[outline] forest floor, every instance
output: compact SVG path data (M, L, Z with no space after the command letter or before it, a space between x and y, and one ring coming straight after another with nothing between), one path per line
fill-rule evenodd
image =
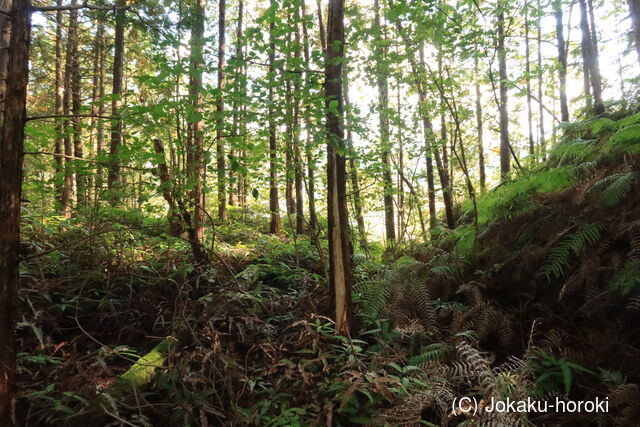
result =
M479 198L477 237L471 202L459 204L457 230L437 229L430 243L408 242L384 253L354 256L354 298L358 318L351 339L333 335L324 267L326 243L295 235L272 236L265 233L266 225L256 211L246 221L232 220L207 232L215 234L211 267L193 266L187 242L166 235L166 221L105 207L99 218L51 219L27 218L23 225L23 255L18 332L18 397L15 414L18 425L203 425L305 426L310 425L633 425L639 415L640 376L640 274L640 115L622 115L573 124L544 164L534 166ZM608 399L608 413L496 413L482 409L491 398L581 400ZM468 415L451 411L453 401L464 396L474 397L477 404Z

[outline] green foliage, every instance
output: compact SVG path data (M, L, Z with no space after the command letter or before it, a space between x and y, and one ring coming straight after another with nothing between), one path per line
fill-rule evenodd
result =
M633 186L638 180L640 174L634 171L623 172L610 175L600 180L594 184L591 190L600 190L599 198L606 207L611 207L621 202L631 190Z
M553 355L548 353L540 352L540 360L533 365L538 375L536 380L537 392L538 395L544 395L550 392L564 391L567 395L571 391L573 380L576 373L584 373L593 375L597 375L590 370L580 365L563 358L557 358Z
M597 223L581 225L577 231L562 238L562 240L551 247L542 265L538 271L538 275L546 277L550 282L553 279L562 277L569 262L571 253L578 254L599 240L606 228L603 224Z
M631 261L626 263L624 267L616 272L610 280L609 283L609 288L614 291L619 293L625 296L636 293L640 286L640 261L636 260Z
M605 146L606 150L634 154L640 152L640 124L635 124L622 129L615 133L607 142Z

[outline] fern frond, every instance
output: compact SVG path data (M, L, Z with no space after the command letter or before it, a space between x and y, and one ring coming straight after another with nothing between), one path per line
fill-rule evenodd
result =
M600 198L603 204L609 207L615 205L624 199L640 176L637 172L633 171L610 175L600 180L591 189L605 187L600 194Z
M598 223L584 224L577 232L566 237L552 247L549 251L541 268L539 269L538 274L545 277L550 281L554 279L562 277L568 264L571 253L579 254L579 253L599 240L603 233L606 227L602 224Z
M433 343L426 347L426 349L420 354L409 359L408 364L414 366L421 366L434 361L443 359L447 353L448 349L444 343Z
M640 288L640 261L632 261L627 263L624 267L616 272L611 279L609 283L609 288L625 296L635 292Z

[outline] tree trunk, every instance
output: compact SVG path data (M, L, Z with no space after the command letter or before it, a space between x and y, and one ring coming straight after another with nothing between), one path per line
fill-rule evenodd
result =
M26 103L29 65L30 25L30 0L5 0L0 7L0 184L0 425L8 426L12 424L11 420L14 382L15 354L15 337L14 332L17 302L19 271L20 214L24 129L26 118Z
M235 85L236 94L233 101L233 132L236 143L240 133L240 128L239 124L240 120L239 95L244 94L243 87L244 85L242 75L243 65L235 66L235 72L236 78ZM229 168L228 177L228 202L230 206L234 206L237 198L241 206L242 174L236 175L232 168ZM235 55L236 59L242 63L243 53L242 44L243 30L244 0L239 0L238 7L238 12L236 32L236 50ZM236 156L236 152L230 146L230 155L232 158ZM237 191L234 191L234 180L235 186Z
M318 227L318 222L315 204L315 176L314 178L315 167L313 155L312 136L312 124L311 122L312 106L308 106L305 113L305 132L306 136L305 147L305 152L307 167L307 188L309 215L309 231L314 232ZM304 60L306 64L310 64L309 37L306 25L302 24L303 40L303 44ZM303 19L306 15L306 8L305 1L301 0L300 6ZM305 84L305 97L309 98L310 92ZM306 72L305 77L308 81L310 73Z
M602 96L602 80L600 71L599 60L598 38L597 34L593 4L593 0L588 0L591 36L591 46L589 58L590 58L590 74L594 105L594 110L596 114L601 114L605 112L604 102Z
M546 146L545 135L544 116L543 93L543 74L544 74L542 66L542 41L541 16L539 16L537 20L537 63L539 75L538 76L538 103L539 109L538 113L539 119L539 137L540 157L543 161L546 160ZM541 9L541 0L537 0L537 7L540 12Z
M559 79L560 83L559 90L560 96L561 118L563 122L569 121L568 103L566 89L567 59L565 44L564 33L563 14L561 0L556 0L554 6L556 21L556 30L559 70Z
M125 14L125 9L127 0L117 0L116 5L118 8L115 13L115 33L114 46L113 69L112 98L112 118L110 149L110 165L107 178L108 182L109 198L112 205L119 203L120 196L116 193L116 189L120 173L118 153L122 140L122 121L120 117L120 111L122 106L123 86L124 48Z
M226 221L227 217L226 194L225 148L223 133L224 133L224 99L225 79L225 32L226 22L225 18L226 6L226 0L219 0L218 33L218 90L216 120L216 129L217 127L216 140L217 174L218 184L218 217L220 221Z
M273 85L273 81L270 81L268 93L269 101L268 118L269 116L269 163L270 175L269 179L270 193L269 197L271 218L270 219L270 233L275 234L280 233L281 223L280 219L277 174L277 142L274 104L275 100ZM275 72L275 33L275 20L272 18L269 24L269 74L271 80ZM270 7L275 7L275 0L271 0Z
M588 14L585 0L579 0L580 12L580 25L582 37L581 40L581 51L583 62L583 75L584 93L587 107L589 110L593 106L591 91L591 80L590 76L591 60L590 58L592 45L591 40L591 35L589 27Z
M351 253L348 234L348 219L346 189L345 145L344 140L342 86L342 59L344 55L344 0L334 0L329 3L328 20L327 56L325 66L325 87L327 143L327 183L330 272L329 288L335 313L336 333L348 336L352 325L351 276Z
M100 16L93 45L93 63L92 76L91 111L92 117L90 123L90 134L89 145L92 150L95 146L95 153L98 157L102 148L102 140L99 147L96 146L97 132L98 122L102 120L97 118L100 107L99 104L103 104L99 93L103 93L103 87L101 91L101 81L103 77L101 74L101 62L103 47L102 40L104 36L104 21L103 16ZM97 181L97 176L101 173L99 163L96 167L95 177ZM98 187L94 187L94 201L98 199ZM88 188L91 187L91 183L88 183ZM91 175L88 179L94 179ZM86 189L90 193L90 188Z
M632 24L632 31L634 36L635 42L635 46L638 58L640 64L640 0L627 0L629 7Z
M385 41L383 36L384 28L381 24L380 19L380 9L378 0L374 0L374 9L375 17L374 23L376 36L374 53L376 60L376 77L378 92L378 104L379 126L382 170L383 197L386 238L389 243L393 244L396 238L395 229L394 207L393 194L393 184L391 172L390 157L392 146L389 135L390 131L388 108L388 82L387 78L388 72L386 61L386 50L384 46Z
M105 106L104 102L105 90L105 60L104 23L101 21L98 25L98 33L96 37L96 47L98 59L97 77L96 81L97 87L97 96L95 102L97 102L96 113L99 117L104 115ZM102 158L104 147L104 120L98 119L96 122L96 147L95 151L98 158ZM98 203L103 183L103 167L98 163L96 167L95 190L95 201Z
M70 89L72 101L71 114L76 115L80 114L81 102L81 77L79 55L78 10L73 8L70 12L68 40L68 46L70 58ZM84 207L86 199L86 178L83 173L81 161L75 160L73 162L75 174L76 190L76 199L77 209ZM81 136L81 118L75 116L72 120L73 126L73 155L78 159L83 159L83 142ZM76 5L78 1L74 0L71 5Z
M293 141L294 173L295 192L296 198L295 202L296 210L296 233L301 234L305 232L304 221L303 179L303 166L301 154L300 139L301 126L300 123L301 97L300 84L302 72L300 69L301 48L301 38L298 26L301 21L300 9L296 7L295 13L296 23L295 40L295 48L294 57L296 61L297 73L295 74L294 87Z
M350 113L346 112L346 119L347 128L346 137L346 146L349 158L349 176L351 183L351 193L358 230L360 245L367 255L369 252L366 229L363 214L362 198L359 180L357 155L354 149L351 132L351 124ZM349 81L348 70L344 70L343 82L344 98L344 104L346 108L350 105L349 96Z
M205 0L196 0L193 10L193 17L191 33L190 71L189 92L195 117L189 125L190 129L188 143L187 169L191 189L191 202L193 207L192 224L199 242L203 240L204 232L205 196L203 190L203 185L206 168L204 158L204 125L202 99L202 80L204 61L204 54L203 50L204 40L205 8Z
M177 237L182 233L182 227L176 209L176 203L173 196L172 189L172 183L166 161L164 147L160 139L154 139L153 144L154 150L158 157L158 175L160 182L160 188L163 196L169 207L168 215L168 219L170 235Z
M509 130L508 103L508 90L507 85L508 81L506 60L505 37L505 5L502 0L498 2L498 45L497 52L499 63L499 71L500 103L499 107L500 135L500 168L501 176L503 180L507 178L510 170L510 153Z
M479 67L479 58L476 56L474 60L475 82L475 106L478 146L478 158L479 176L481 192L486 192L486 181L485 160L483 140L483 128L482 105L482 99L480 79L479 74L480 74Z
M64 82L63 53L63 38L62 34L63 26L63 11L56 11L56 18L55 69L55 116L62 116L63 112ZM57 118L55 127L56 131L56 135L54 151L55 155L55 176L54 180L55 184L55 194L57 210L61 212L62 206L67 202L63 200L63 196L64 192L63 187L64 183L63 178L63 152L64 130L63 125L64 121L60 118ZM62 6L62 0L57 0L57 6Z
M530 52L530 48L529 33L530 35L529 7L528 2L525 2L525 63L526 85L527 107L528 134L529 146L529 153L533 160L535 153L535 145L533 131L532 95L531 90L531 73Z

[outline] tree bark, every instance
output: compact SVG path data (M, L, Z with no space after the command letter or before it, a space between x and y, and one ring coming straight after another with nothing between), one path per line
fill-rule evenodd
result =
M563 14L561 0L555 0L554 4L554 8L556 20L556 32L559 68L559 78L560 84L559 89L561 113L561 120L565 122L569 121L569 116L568 103L566 89L567 59L564 34Z
M580 12L580 25L582 38L581 39L581 51L583 62L583 76L584 92L587 108L591 109L593 105L591 91L591 85L590 70L591 66L590 61L591 49L592 45L591 40L591 35L589 27L588 13L585 0L579 0Z
M177 206L172 193L172 183L166 161L164 147L160 139L154 139L153 144L154 150L158 157L157 162L158 160L158 177L160 181L160 188L163 196L169 207L168 215L168 219L170 235L177 237L182 233L182 227L176 209Z
M270 174L269 179L270 193L270 211L271 215L270 222L270 234L276 234L280 233L281 223L280 219L278 189L277 184L277 142L274 104L275 100L273 79L275 71L275 30L275 20L272 18L269 24L269 75L270 77L268 95L269 99L269 107L268 111L269 123L269 164ZM270 0L271 8L276 6L275 0Z
M350 113L346 112L346 119L347 128L346 137L346 146L349 158L349 176L351 183L351 190L355 216L358 229L360 247L368 254L369 252L366 229L363 214L362 200L359 180L357 155L354 149L351 132ZM344 104L346 108L350 105L349 96L349 81L348 70L344 70L343 82L344 98Z
M11 425L15 362L15 337L14 332L17 302L20 230L20 215L24 130L26 119L26 103L29 65L30 27L30 12L31 6L29 0L6 0L1 4L0 17L0 283L0 425L7 426Z
M500 127L500 168L501 176L503 180L507 178L510 170L510 154L509 131L508 102L508 90L507 85L508 81L506 60L505 37L505 5L503 1L498 1L498 41L497 52L499 64L499 81L500 103L499 107Z
M474 61L475 81L475 107L478 147L478 158L479 176L481 192L486 192L486 181L485 160L483 138L482 96L480 80L479 73L480 75L479 66L479 59L476 54Z
M56 11L56 18L55 67L55 113L58 117L63 115L64 79L63 54L63 11ZM57 118L55 127L56 135L54 151L57 156L54 158L55 164L55 190L56 206L58 211L62 213L62 206L67 202L63 200L64 190L63 188L64 184L63 171L64 165L63 156L64 130L63 125L64 121L60 118ZM62 6L62 0L57 0L57 6Z
M79 55L78 10L73 8L70 12L69 27L69 36L68 47L71 60L70 63L70 88L72 101L71 110L71 114L76 116L80 114L81 102L81 77ZM76 188L76 209L84 207L86 200L86 178L83 173L81 161L74 160L72 164L74 165ZM73 156L81 160L84 156L83 147L83 142L81 136L81 118L75 116L72 120L73 126ZM76 0L74 0L71 5L75 5Z
M537 20L537 52L538 80L538 103L539 109L538 113L539 119L539 137L540 157L543 161L546 160L546 143L545 136L544 115L543 92L543 76L544 74L542 66L542 35L541 22L542 18L540 15ZM541 0L537 0L537 6L538 10L541 10Z
M308 106L305 113L305 132L306 136L305 147L305 152L307 168L307 189L309 216L309 231L314 232L318 227L318 222L315 204L315 164L313 156L312 135L312 123L311 121L312 107ZM302 26L303 40L303 50L305 63L309 65L311 60L310 56L309 37L306 24L304 22ZM300 6L303 19L306 15L306 8L305 1L301 0ZM305 97L309 98L310 92L305 84ZM310 76L307 71L304 76L308 80Z
M390 156L392 145L390 139L389 121L388 82L387 77L388 71L385 58L386 52L384 45L385 41L383 36L384 28L381 24L380 17L380 8L378 0L374 0L374 23L376 36L374 53L376 60L376 77L378 92L378 108L380 141L382 169L383 197L386 238L389 243L393 244L396 238L395 229L394 207L393 194L393 182L391 173Z
M349 336L352 324L351 277L351 253L348 234L348 219L346 189L345 145L344 138L342 84L342 60L344 56L344 0L334 0L329 3L327 36L327 53L325 67L325 83L327 146L327 184L328 206L328 224L330 271L329 287L332 301L335 311L336 333Z
M634 36L635 42L635 47L638 58L638 62L640 63L640 0L627 0L628 5L629 7L632 24L632 31Z
M531 73L530 50L530 44L529 37L530 33L529 6L528 2L525 2L525 63L526 85L527 107L528 136L529 146L529 154L533 160L535 153L535 145L533 131L533 121L531 83Z
M594 105L594 110L596 114L601 114L605 112L604 102L602 96L602 80L600 71L598 41L593 4L593 0L588 0L591 36L591 46L589 58L590 60L590 74Z
M204 42L205 6L206 0L197 0L194 5L192 18L191 39L189 92L195 116L189 124L190 129L188 143L187 170L191 189L191 202L193 207L192 224L199 242L203 240L204 232L205 195L203 191L203 185L206 169L204 157L204 125L202 99L202 80L204 61L204 54L203 50Z
M113 118L111 127L110 158L111 165L109 169L107 177L110 203L113 205L118 204L120 196L116 193L120 172L118 154L122 140L122 121L120 115L120 111L122 106L123 86L124 50L125 10L127 0L117 0L116 5L118 9L115 14L115 33L114 46L113 69L112 98L112 114Z
M300 79L301 73L299 60L302 55L301 50L302 50L300 33L298 26L301 21L300 9L296 7L295 12L296 24L295 39L295 48L294 57L296 61L296 71L294 83L294 103L293 126L293 146L294 168L295 199L296 233L301 234L305 232L304 221L303 179L303 166L301 153L300 140L301 127L300 122L301 102Z
M235 67L235 85L236 94L233 101L233 134L235 135L236 141L240 132L240 128L239 124L240 120L239 96L244 95L244 85L242 75L243 69L243 65ZM229 168L228 177L228 202L230 206L234 206L237 198L241 205L242 196L241 195L243 174L236 175L232 168ZM236 32L236 42L235 53L236 59L242 63L243 55L242 37L243 35L244 0L239 0L238 5L238 12ZM232 146L230 147L230 155L232 158L237 155ZM234 180L235 186L237 191L234 190Z
M227 218L226 193L225 149L225 144L223 135L224 131L224 113L225 67L225 32L226 22L225 18L226 6L226 0L219 0L218 33L218 90L216 120L216 129L217 127L216 140L217 174L218 184L218 219L225 222Z

